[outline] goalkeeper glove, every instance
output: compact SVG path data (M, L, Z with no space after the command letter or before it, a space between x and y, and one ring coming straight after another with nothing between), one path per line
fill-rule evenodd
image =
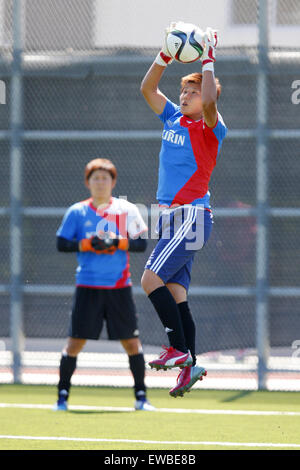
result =
M84 252L89 251L93 252L97 254L114 254L117 249L125 251L128 249L128 239L122 238L118 238L112 237L109 233L104 236L94 236L89 239L85 239L81 240L80 245L80 251Z
M177 23L176 22L172 22L169 27L168 26L165 30L165 35L163 45L161 49L161 50L156 57L155 62L159 65L166 67L168 65L172 63L173 59L167 47L167 36L171 30L175 28Z
M218 38L217 31L212 29L213 28L208 27L205 32L204 34L204 38L205 48L203 54L201 58L202 62L202 72L208 70L213 72L214 70L214 63L216 59L215 56L216 49L218 42Z

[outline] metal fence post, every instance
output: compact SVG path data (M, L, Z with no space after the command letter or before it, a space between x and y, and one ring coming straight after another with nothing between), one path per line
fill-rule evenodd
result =
M10 142L10 258L11 280L10 282L11 308L10 332L12 341L13 363L13 377L14 383L21 383L21 363L24 338L23 333L23 311L22 288L22 235L21 231L22 221L22 142L23 120L23 94L22 69L23 30L22 5L22 0L13 0L13 61L12 66L10 112L10 129L11 133Z
M266 379L268 365L269 347L268 297L268 185L268 141L267 130L268 108L268 25L269 16L268 5L269 0L259 0L259 35L258 54L259 60L257 82L257 131L256 152L257 174L256 187L257 195L257 229L256 252L256 340L258 359L258 389L266 389Z

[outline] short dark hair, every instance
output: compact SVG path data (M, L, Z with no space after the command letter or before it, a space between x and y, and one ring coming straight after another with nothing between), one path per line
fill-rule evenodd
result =
M87 164L85 168L85 182L87 183L92 173L97 170L104 170L110 173L111 176L114 181L117 177L117 171L115 166L110 160L102 158L97 158L92 160L88 163Z
M191 73L191 74L184 76L181 80L181 91L187 83L196 83L201 85L203 76L202 73ZM222 87L218 78L215 78L217 90L217 97L218 99L220 95L222 90Z

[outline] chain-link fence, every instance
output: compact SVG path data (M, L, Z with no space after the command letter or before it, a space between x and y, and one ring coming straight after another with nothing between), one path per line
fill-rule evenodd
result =
M127 196L129 201L150 207L155 201L161 126L140 95L140 83L158 50L164 26L174 19L196 22L198 13L200 27L215 26L222 32L215 70L223 86L219 107L229 131L211 181L214 228L208 244L197 256L193 269L190 303L198 328L197 347L200 362L208 368L210 378L201 387L299 389L300 364L296 348L300 339L300 263L298 238L300 219L300 193L298 179L300 160L300 92L300 50L294 38L300 31L300 5L296 0L258 1L226 0L218 14L205 2L206 19L203 14L203 2L187 1L182 16L180 2L168 0L162 4L159 21L155 21L155 4L150 8L145 1L57 0L1 0L0 5L0 76L2 87L0 114L1 181L0 188L0 306L0 382L21 381L25 383L57 383L60 353L67 334L74 284L76 256L56 252L55 234L67 206L89 197L83 183L83 168L88 161L97 156L110 158L117 166L119 176L114 196ZM126 356L118 343L109 343L104 330L101 341L88 343L78 362L79 374L75 374L73 383L127 385L131 383ZM147 361L167 339L151 304L139 286L144 263L157 241L149 239L147 253L130 255L131 269L141 337ZM172 101L178 102L180 78L199 66L173 63L165 73L160 86ZM168 386L175 381L171 372L159 377L147 370L148 386Z

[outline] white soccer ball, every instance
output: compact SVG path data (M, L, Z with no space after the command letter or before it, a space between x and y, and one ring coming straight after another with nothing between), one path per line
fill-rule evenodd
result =
M179 62L184 63L190 63L200 59L203 53L204 49L204 42L203 38L204 34L202 30L198 27L193 24L181 22L177 22L175 27L169 31L166 38L166 45L169 52L173 59Z

